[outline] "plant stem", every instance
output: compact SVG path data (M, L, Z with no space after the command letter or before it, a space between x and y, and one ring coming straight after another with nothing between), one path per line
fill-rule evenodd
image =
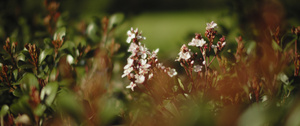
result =
M216 57L216 54L212 59L208 65L209 67L213 61Z

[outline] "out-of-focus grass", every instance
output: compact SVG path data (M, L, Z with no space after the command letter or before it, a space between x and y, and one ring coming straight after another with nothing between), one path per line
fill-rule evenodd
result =
M130 27L137 28L143 31L143 35L147 38L144 42L149 49L153 50L159 47L160 51L159 54L159 58L164 59L170 59L174 60L177 55L182 44L187 44L192 38L188 36L193 36L194 33L200 33L205 34L205 28L207 22L215 21L219 24L223 24L227 26L227 27L231 27L231 19L227 17L220 17L221 14L224 13L224 10L215 10L213 11L197 11L175 12L154 12L144 13L131 19L124 23L123 27L118 32L118 36L123 36L120 38L125 41L127 36L124 34Z

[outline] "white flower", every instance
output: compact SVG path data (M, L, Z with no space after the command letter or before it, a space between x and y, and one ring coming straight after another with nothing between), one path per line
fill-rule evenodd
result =
M202 38L203 39L199 40L200 41L198 46L197 44L197 47L201 46L199 47L201 47L207 42Z
M141 68L148 69L150 66L151 68L151 65L147 63L147 59L146 61L145 59L146 62L144 63L141 64Z
M201 63L204 65L205 65L206 61L205 60Z
M149 69L148 68L152 66L149 64L147 64L147 60L145 59L141 59L140 62L141 68Z
M136 84L132 82L131 81L130 85L126 86L126 88L131 88L132 91L134 91L134 87L136 87Z
M138 32L138 28L137 28L134 30L133 29L131 26L131 31L133 31L135 32L133 33L137 33Z
M134 29L132 27L131 30L128 30L127 33L128 38L127 38L126 42L128 43L132 42L130 41L136 37L135 35L136 33L131 31Z
M139 56L140 54L142 59L146 59L148 54L149 56L150 54L150 53L146 47L144 46L139 46L139 50L140 50L138 53Z
M193 38L191 42L188 43L189 47L190 46L202 47L206 42L203 38L201 39L197 39Z
M127 60L127 63L124 67L125 70L132 66L134 61L134 60L129 57Z
M147 38L140 35L138 35L137 38L139 40L145 40ZM140 34L141 34L141 33L140 32Z
M128 52L134 53L135 54L136 53L139 46L137 44L133 43L131 43L129 47Z
M164 68L165 70L165 66L163 66L163 63L158 63L157 66L158 68L163 70Z
M178 59L174 60L176 61L180 61L181 59L186 60L190 59L192 54L194 54L190 51L191 50L187 48L185 44L181 47L179 54L178 52L178 56L179 55Z
M129 67L129 68L124 70L124 75L123 73L122 78L126 76L132 72L133 71L133 67Z
M167 72L170 77L176 76L177 74L176 70L174 69L169 69L168 72Z
M201 71L202 70L202 66L200 65L195 65L194 67L194 71L197 72Z
M187 60L190 58L191 58L191 56L190 52L184 52L186 53L181 52L177 55L179 55L178 62L180 59Z
M135 77L136 81L135 79L135 83L140 84L142 84L145 80L145 76L144 75L140 75L136 74Z
M143 75L148 73L149 69L151 66L150 64L147 64L147 60L145 59L141 59L140 61L139 74L142 74Z
M207 30L215 28L217 26L216 22L215 24L213 20L211 23L206 23L207 26L206 29Z
M151 55L151 58L157 58L157 54L159 51L159 49L157 49L153 51Z

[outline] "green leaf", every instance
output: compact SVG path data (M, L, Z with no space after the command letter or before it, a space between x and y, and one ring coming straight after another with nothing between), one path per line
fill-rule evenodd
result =
M96 41L100 40L100 38L98 34L99 30L99 29L98 25L94 22L90 23L87 27L87 34L89 38L93 40L93 42L98 42Z
M255 52L256 48L256 42L252 41L251 41L247 43L248 44L244 46L247 48L246 54L247 53L248 54L252 54L252 52Z
M41 52L39 56L39 64L43 63L42 62L43 60L44 62L44 60L48 55L52 55L54 51L52 48L50 49L46 49Z
M17 61L21 60L19 61L25 61L25 55L23 53L19 53L17 57Z
M60 51L65 50L66 49L70 51L74 48L75 48L75 43L71 41L65 41L64 43L59 50Z
M49 80L51 81L55 81L56 79L57 71L56 67L55 69L54 67L50 73Z
M55 101L55 102L58 107L65 112L67 112L77 119L81 119L81 117L80 117L83 113L83 112L81 104L78 103L78 100L76 100L76 95L71 91L65 88L62 88L58 93L57 97Z
M19 65L19 68L24 69L30 69L35 68L35 66L31 64L28 63L26 64Z
M45 38L44 41L45 44L50 46L51 45L52 45L51 39L49 38Z
M117 14L113 14L109 19L109 21L108 28L111 29L116 26L122 23L122 22L124 18L124 14L120 13L115 13Z
M51 106L51 105L54 100L55 99L58 88L58 83L56 82L51 82L49 83L42 89L40 97L41 100L44 100L46 105Z
M30 73L26 73L26 75L25 73L20 81L20 83L27 85L27 87L37 87L39 90L39 84L38 80L34 74Z
M0 116L2 117L6 115L7 114L9 110L9 106L7 105L3 105L0 112Z
M17 80L18 74L18 69L16 69L13 71L14 79Z
M21 97L23 94L22 90L19 88L18 88L13 91L13 95L17 97Z
M184 86L179 78L178 77L178 81L180 86L183 90L185 90L184 87Z
M34 113L34 114L38 116L42 116L43 115L45 110L46 110L47 107L45 105L41 104L40 104L35 108Z
M14 114L18 115L20 113L25 113L29 115L33 115L31 113L31 108L28 102L28 100L31 98L27 95L26 95L24 96L23 96L16 101L18 102L13 103L10 107L10 111Z
M24 47L24 51L23 49L20 53L24 54L25 57L30 58L31 58L30 54L27 49L26 51Z
M62 39L66 34L66 28L64 27L60 27L62 28L58 28L54 34L53 39L53 40L57 40L59 36L59 39Z

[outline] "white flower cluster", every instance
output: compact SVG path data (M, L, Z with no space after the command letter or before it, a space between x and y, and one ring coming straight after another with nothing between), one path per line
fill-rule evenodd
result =
M128 43L130 43L132 41L139 41L147 39L141 35L142 33L141 31L139 34L138 29L137 27L134 31L132 27L131 29L127 31L127 35L128 37L126 41Z
M129 85L125 88L131 88L132 92L133 91L135 86L136 88L137 84L144 84L145 82L153 77L153 67L156 67L161 69L165 71L171 77L177 75L176 69L166 68L160 63L158 63L157 54L159 50L159 49L153 50L155 51L150 52L148 48L144 47L146 46L142 44L139 42L146 39L146 38L142 36L142 34L138 32L138 29L133 30L133 28L127 32L128 37L126 42L131 44L130 45L128 51L132 54L128 57L127 61L127 65L124 66L124 72L122 76L122 78L127 76L131 81L130 85Z
M181 48L179 54L178 52L179 57L174 61L178 61L183 60L188 61L191 57L193 54L189 48L184 44L183 44Z
M194 65L194 60L192 56L193 54L193 52L191 52L191 48L190 50L184 43L181 48L179 53L178 54L179 56L175 61L183 62L182 61L188 64L188 65L192 65L194 67L194 71L197 72L203 71L202 70L202 66L200 65ZM183 65L182 62L181 65Z
M178 54L178 58L174 61L178 61L182 64L181 65L187 64L190 68L191 66L195 72L199 72L202 71L203 65L204 67L206 63L205 58L203 58L203 62L198 65L195 64L194 65L196 53L194 57L193 55L195 54L184 44L181 48L179 53ZM195 38L192 38L191 42L188 43L188 46L193 46L197 47L201 50L203 57L205 57L206 53L206 50L210 44L211 46L211 48L216 48L220 50L224 47L226 43L225 41L225 37L222 37L219 42L215 45L211 44L213 43L208 43L202 38L201 34L196 34ZM217 25L213 20L212 22L205 24L207 25L206 29L207 31L205 32L209 33L215 30L212 30L217 27Z
M204 44L206 44L206 42L203 38L199 39L197 38L193 38L191 42L188 43L189 47L190 46L203 47Z

